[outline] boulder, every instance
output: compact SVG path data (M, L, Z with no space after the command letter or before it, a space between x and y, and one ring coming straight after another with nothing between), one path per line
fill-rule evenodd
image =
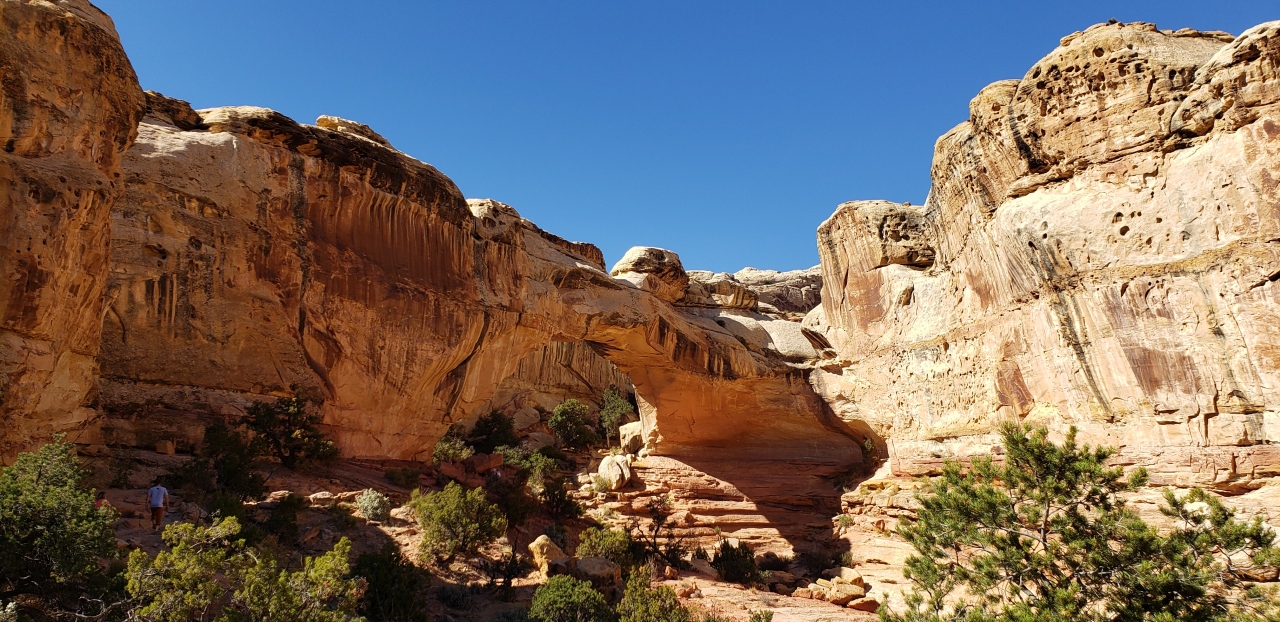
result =
M838 567L825 570L821 574L825 578L831 579L833 583L838 582L842 582L854 585L865 587L865 582L862 576L857 570L846 567Z
M643 422L639 421L635 421L621 425L619 431L620 444L623 451L634 454L638 452L644 447L643 428Z
M691 568L696 572L711 577L716 578L720 577L718 571L711 565L709 561L701 559L694 559L690 561Z
M545 575L547 575L551 561L566 557L568 555L545 534L541 535L528 545L528 549L532 556L534 565Z
M808 588L797 588L789 595L795 598L802 598L809 599L813 597L812 591Z
M872 597L862 597L850 601L846 606L847 608L874 613L877 612L880 606L880 602L876 599Z
M732 275L725 273L713 273L706 271L697 270L688 272L689 280L688 287L683 297L677 304L682 306L748 309L756 309L757 297L755 293L737 281Z
M598 474L608 482L610 492L622 489L630 482L632 475L630 464L630 456L626 454L606 456L599 465Z
M175 443L170 440L164 440L156 443L155 451L158 453L171 456L175 454Z
M464 464L467 469L473 473L482 474L493 469L501 467L503 463L503 455L495 453L493 454L475 454L465 460Z
M309 503L312 507L319 507L324 508L331 507L336 504L339 500L333 493L326 491L322 491L313 494L308 497Z
M640 289L651 292L660 299L674 303L683 297L689 285L689 277L675 252L658 248L637 246L630 249L613 267L610 272L611 276L628 282Z
M541 421L541 414L535 407L527 406L516 411L512 416L514 429L518 432L523 431L537 424Z
M575 565L576 570L575 574L582 580L590 581L596 588L608 588L615 587L621 584L622 573L619 565L606 558L598 556L590 556L577 559Z
M842 582L834 584L826 590L826 600L831 603L842 606L850 602L856 598L860 598L866 595L865 590L861 587Z
M533 432L524 436L524 442L529 446L531 450L535 450L543 448L557 445L558 440L554 435L541 432Z

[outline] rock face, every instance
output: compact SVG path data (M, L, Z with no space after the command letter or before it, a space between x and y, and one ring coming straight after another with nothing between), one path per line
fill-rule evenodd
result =
M1280 22L1258 26L1235 39L1216 33L1168 32L1146 24L1104 24L1062 39L1062 45L1016 81L993 83L972 100L970 118L937 141L930 198L924 207L869 201L842 204L818 231L824 282L823 305L806 319L806 326L823 331L840 355L811 376L815 387L844 420L865 422L887 441L890 464L895 474L935 473L943 458L989 453L999 422L1023 420L1062 429L1075 424L1087 441L1119 446L1127 460L1152 467L1154 483L1204 484L1224 490L1252 487L1275 474L1276 413L1280 412L1280 341L1276 278L1280 269L1280 95Z
M809 269L783 272L745 268L733 274L694 270L689 272L689 285L682 299L676 302L680 306L735 308L757 311L774 318L796 321L802 320L805 314L821 303L822 276L820 265Z
M186 130L169 122L175 112L146 118L124 163L127 191L112 213L115 244L101 359L101 403L110 412L135 413L141 404L235 418L250 400L302 390L325 396L324 421L345 455L402 458L425 457L448 426L499 405L530 406L510 396L575 381L585 386L633 382L647 430L657 430L662 452L712 451L748 454L755 448L790 446L803 455L845 462L859 460L858 434L832 418L809 386L807 361L818 351L800 326L734 307L683 308L669 304L683 297L689 280L674 252L635 248L607 274L599 250L540 231L509 206L490 200L465 201L454 183L433 168L402 154L351 122L324 118L319 126L302 125L267 109L239 107L199 111L200 125ZM180 102L157 98L152 110L181 111Z
M120 159L132 141L144 106L143 94L109 17L85 0L38 2L7 0L0 3L4 34L0 39L0 70L6 83L0 98L0 180L0 308L0 461L48 440L53 433L76 431L93 413L84 407L93 387L104 291L108 274L109 212L120 192Z

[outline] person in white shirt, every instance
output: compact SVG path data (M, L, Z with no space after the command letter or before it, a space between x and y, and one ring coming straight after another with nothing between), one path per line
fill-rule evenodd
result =
M161 485L161 481L158 478L154 483L153 487L148 490L148 498L153 526L153 530L159 531L163 526L163 520L169 501L169 493L167 489Z

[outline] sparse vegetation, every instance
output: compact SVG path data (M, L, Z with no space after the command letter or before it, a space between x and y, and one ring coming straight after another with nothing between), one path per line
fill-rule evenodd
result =
M423 531L422 550L423 555L433 556L444 564L451 562L459 555L472 556L482 547L502 536L507 528L507 521L496 506L486 501L484 491L481 487L467 491L455 482L450 482L443 490L423 495L417 490L413 491L409 504Z
M557 461L541 451L532 451L526 444L517 446L500 446L495 451L504 457L504 463L515 466L523 471L528 484L534 492L542 492L548 478L557 471Z
M743 542L736 543L727 539L721 541L711 564L725 581L747 585L757 581L760 575L753 553L747 543Z
M665 496L651 500L647 506L650 517L649 525L643 528L634 524L630 530L632 539L640 545L640 549L648 559L655 559L675 568L688 568L688 563L685 559L687 550L682 536L678 536L670 523L671 501Z
M544 508L551 516L559 519L574 518L581 515L583 507L569 496L567 485L565 479L561 478L550 481L546 484L540 496Z
M767 552L757 561L757 565L760 570L787 571L794 559L793 555L778 555L772 552Z
M358 612L373 622L421 622L426 620L426 604L421 602L419 596L430 586L430 576L407 560L394 543L387 543L381 550L360 555L352 567L350 575L364 578L368 587L359 605Z
M466 585L442 585L438 591L437 596L441 603L447 607L453 609L464 609L470 604L471 598L471 591Z
M554 408L552 417L548 420L548 426L568 449L575 450L585 449L597 440L597 434L592 430L588 420L588 407L583 403L575 399L569 399Z
M536 589L529 612L530 617L541 622L613 622L613 613L605 599L589 582L581 581L565 575L552 576L544 585Z
M629 576L622 599L617 608L620 622L692 622L694 616L690 610L681 605L674 591L667 586L651 587L648 572L635 572Z
M772 622L774 615L773 611L766 610L764 611L753 611L749 613L748 622Z
M1122 494L1146 484L1146 472L1140 469L1126 475L1122 468L1106 466L1113 450L1076 445L1074 428L1061 445L1050 442L1046 430L1009 424L1000 429L1006 455L1002 466L987 458L976 459L968 470L951 461L920 497L918 520L901 525L898 532L916 548L903 573L915 585L902 615L881 610L884 620L921 622L948 620L1272 620L1276 613L1276 602L1248 583L1251 574L1276 563L1275 533L1259 518L1242 523L1214 497L1197 488L1181 498L1167 491L1163 512L1178 522L1172 532L1164 535L1143 521L1125 503Z
M422 472L420 469L409 467L393 468L384 471L384 475L387 480L394 485L404 488L410 489L415 488L419 485L419 479Z
M316 428L321 422L321 416L315 412L317 404L305 397L296 396L292 398L280 398L275 403L259 402L252 405L247 409L247 425L265 445L266 451L280 461L286 468L295 469L306 463L329 463L339 455L336 446Z
M206 427L203 441L196 455L169 473L167 481L176 489L180 490L207 510L218 515L244 517L243 502L259 498L265 493L265 478L254 469L253 462L262 453L262 444L251 440L224 424L217 423Z
M267 532L276 536L281 543L288 544L295 544L299 535L297 519L299 513L307 507L307 499L297 494L290 494L278 502L271 510L262 526Z
M389 514L391 507L391 503L387 496L373 489L365 489L355 500L356 505L362 516L371 521L385 521L389 518Z
M606 493L610 491L611 487L609 479L602 475L596 474L592 476L592 490L597 493Z

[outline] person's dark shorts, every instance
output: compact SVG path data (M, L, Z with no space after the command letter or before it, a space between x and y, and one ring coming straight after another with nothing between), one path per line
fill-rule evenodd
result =
M153 523L162 523L165 512L165 507L151 507L151 516Z

